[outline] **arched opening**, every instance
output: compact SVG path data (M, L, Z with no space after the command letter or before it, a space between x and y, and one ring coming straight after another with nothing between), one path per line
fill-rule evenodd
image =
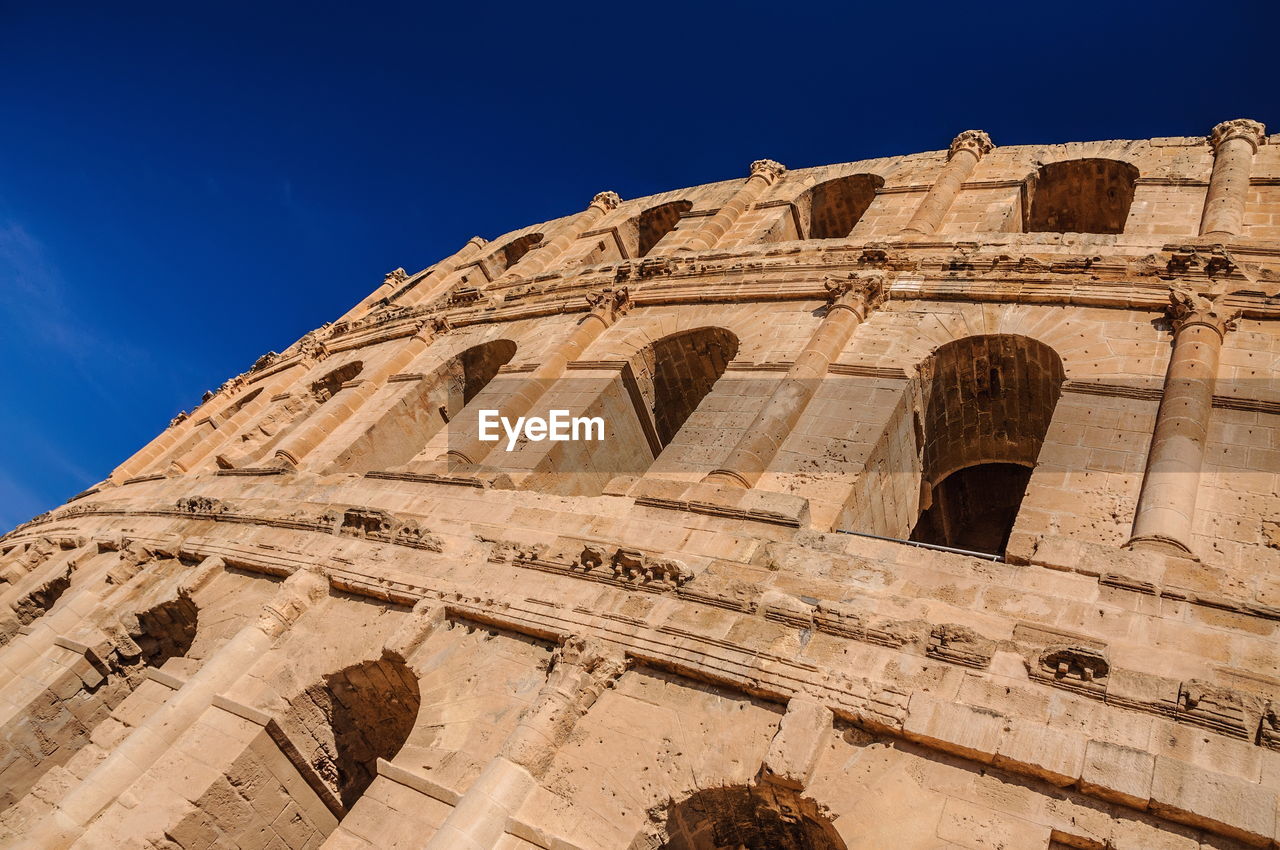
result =
M499 369L514 357L517 347L511 340L499 339L472 346L448 361L420 380L388 384L392 395L379 405L370 405L369 418L356 439L336 454L332 467L335 471L360 472L389 468L408 462L496 376Z
M262 388L260 387L246 394L229 407L226 415L230 416L238 412L248 404L258 397L262 393Z
M198 615L196 606L186 594L152 607L126 624L127 640L121 634L114 638L110 655L90 655L91 665L86 671L70 667L54 667L44 689L30 698L23 710L12 715L8 723L0 726L0 772L4 777L4 788L0 795L0 813L22 799L53 767L65 765L90 742L95 729L141 684L149 667L158 668L171 658L187 654L195 638Z
M499 272L505 271L514 265L536 246L541 243L544 234L538 233L531 233L517 238L506 244L496 253L500 260L501 266Z
M317 402L322 404L338 392L343 384L352 380L359 375L362 370L363 364L359 361L353 361L337 368L312 383L310 389L311 394Z
M692 202L685 200L678 200L646 209L639 216L637 257L646 256L649 252L664 236L675 228L681 216L692 208Z
M1042 166L1025 183L1023 189L1024 232L1037 232L1122 234L1134 196L1139 170L1131 164L1111 159L1088 158L1052 163Z
M921 512L911 536L911 540L996 555L1003 553L1065 380L1061 359L1053 349L1028 337L1016 335L979 335L956 340L939 347L920 368L923 409L916 426L922 456Z
M658 340L643 349L630 364L640 393L649 414L659 447L667 446L723 373L738 351L738 338L724 328L706 327L673 334Z
M158 668L171 658L185 656L194 642L198 626L198 608L188 594L181 594L176 599L160 604L137 616L137 630L130 635L141 651L141 660L146 666Z
M391 760L406 741L415 723L421 705L417 677L399 660L384 658L353 665L326 676L293 699L283 727L319 779L348 811L376 777L377 758Z
M808 239L836 239L848 237L874 199L876 192L883 186L884 178L869 174L855 174L821 183L809 190L808 217Z
M456 358L457 365L454 371L454 378L462 391L451 393L451 398L454 402L448 411L451 418L461 407L472 400L495 376L500 368L511 360L516 352L516 344L510 340L502 339L474 346L466 350ZM459 396L462 404L455 404Z
M814 801L785 788L736 786L709 789L667 806L663 830L666 839L658 850L819 850L846 850L846 846L829 819L822 814ZM639 841L632 843L632 850L639 850Z

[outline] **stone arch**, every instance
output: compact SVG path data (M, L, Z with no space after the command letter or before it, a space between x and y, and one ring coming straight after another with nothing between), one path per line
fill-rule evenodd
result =
M145 681L147 668L159 668L171 658L185 655L190 649L197 631L198 608L187 594L182 593L127 619L113 635L111 653L91 656L85 668L75 668L67 658L49 668L57 671L39 692L13 688L12 697L24 699L26 708L0 727L0 774L5 778L0 796L0 812L6 811L36 785L52 768L65 765L91 742L95 729ZM77 658L62 646L52 651Z
M356 378L363 369L362 361L354 360L335 368L310 384L309 391L317 402L322 404L338 392L343 384Z
M376 759L391 760L405 743L416 722L421 702L417 678L401 659L385 657L353 664L323 677L290 700L282 724L287 735L319 779L348 811L376 777Z
M692 208L692 202L687 200L677 200L647 208L638 217L638 243L636 257L646 256L659 241L668 233L674 230L681 216Z
M175 598L157 605L136 616L136 630L131 630L130 635L140 650L140 660L145 666L158 668L171 658L186 656L194 643L199 624L199 608L188 593L180 593Z
M797 202L797 206L807 239L839 239L848 237L874 199L877 191L884 185L884 178L874 174L861 173L840 177L817 184L805 192Z
M737 336L724 328L707 326L670 334L653 342L637 353L630 365L645 406L650 414L659 445L666 447L723 373L738 351L739 343Z
M1133 199L1139 171L1134 165L1120 160L1101 158L1083 158L1047 163L1029 176L1023 185L1023 232L1038 232L1118 234L1123 233Z
M1061 357L1051 347L1028 337L1010 334L987 334L962 338L939 346L920 367L919 385L920 401L913 420L921 461L921 510L911 540L994 554L1003 552L1066 379Z
M337 454L332 469L347 472L365 472L376 469L384 469L408 462L497 375L499 369L515 356L518 346L510 339L501 338L475 344L450 357L417 382L389 383L393 397L370 408L371 420L356 421L359 435Z
M816 802L794 791L777 786L735 785L702 790L651 814L662 823L658 835L646 834L632 842L628 850L720 850L724 848L755 850L846 850L846 845L837 833L831 820L820 811Z

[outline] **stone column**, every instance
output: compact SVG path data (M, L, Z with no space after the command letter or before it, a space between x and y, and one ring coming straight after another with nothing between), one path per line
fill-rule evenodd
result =
M114 484L119 484L126 480L139 474L157 460L173 449L196 426L192 416L181 414L172 420L166 430L159 435L110 473L107 480Z
M504 743L500 752L482 771L426 846L427 850L492 850L503 836L507 819L516 811L549 768L557 752L573 731L576 723L625 670L624 654L592 638L571 637L556 653L546 682Z
M299 570L285 580L256 622L243 628L213 654L187 682L126 738L117 745L104 760L63 796L49 816L34 830L25 846L46 850L69 847L98 814L121 795L158 760L211 703L214 696L231 686L308 610L327 595L328 582L320 570Z
M723 466L712 471L704 478L704 482L743 488L751 488L764 472L814 396L831 363L837 358L849 340L854 330L881 301L885 291L883 275L877 274L843 281L829 280L825 283L828 293L829 305L826 315L784 378L738 441Z
M256 397L221 421L213 432L187 451L169 462L166 473L170 475L183 474L194 468L230 440L243 424L253 419L270 404L273 393L270 388L265 387Z
M930 235L936 232L946 213L952 205L963 183L983 156L994 147L988 135L981 130L967 130L955 137L951 144L946 162L928 192L903 230L907 233Z
M344 422L358 411L391 377L400 372L428 348L439 332L445 329L444 321L420 323L415 334L386 361L361 379L357 386L341 390L326 402L304 423L285 437L277 447L271 465L292 468L298 467L304 457L318 446Z
M327 350L311 333L304 337L300 343L302 356L276 373L268 383L265 378L262 390L255 398L235 412L220 425L215 433L170 463L166 472L170 475L184 474L224 449L243 431L244 426L256 423L259 416L273 403L272 398L294 380L295 370L304 373L317 363L327 357Z
M741 215L772 185L787 172L785 166L771 160L759 160L751 163L749 177L742 187L696 230L685 244L678 248L682 251L699 251L712 249Z
M491 285L498 286L514 280L534 277L544 271L584 232L590 229L607 213L615 209L622 201L612 190L596 194L587 209L570 220L562 224L546 239L531 250Z
M586 297L592 310L580 320L569 337L549 353L543 361L501 404L501 415L513 420L527 413L547 389L552 381L561 376L567 363L579 359L580 354L607 328L613 324L630 306L629 291L624 287L590 292ZM466 432L455 446L451 446L444 459L450 459L467 465L479 464L497 443L481 441L477 432Z
M1233 328L1240 311L1221 304L1221 297L1208 297L1181 285L1171 288L1169 313L1174 329L1173 348L1166 372L1164 387L1128 546L1158 549L1180 555L1191 555L1191 533L1221 348L1225 333Z
M457 252L439 263L429 272L414 284L400 301L406 306L414 306L427 302L450 281L456 271L474 259L489 243L481 237L475 235Z
M1213 128L1209 140L1214 150L1214 164L1204 207L1200 229L1200 236L1223 238L1241 235L1243 228L1243 221L1253 157L1259 147L1266 142L1265 125L1248 119L1236 119L1221 123Z

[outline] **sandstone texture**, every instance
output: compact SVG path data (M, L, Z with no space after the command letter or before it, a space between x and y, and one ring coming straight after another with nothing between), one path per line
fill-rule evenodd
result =
M1257 122L1240 118L1198 137L1002 148L978 130L959 134L947 150L796 170L762 159L737 178L634 200L603 191L577 213L464 247L417 274L397 269L347 313L228 381L93 488L0 539L0 846L24 848L570 850L938 850L942 848L1181 850L1280 846L1280 148ZM477 410L529 417L560 410L606 421L604 441L481 440Z

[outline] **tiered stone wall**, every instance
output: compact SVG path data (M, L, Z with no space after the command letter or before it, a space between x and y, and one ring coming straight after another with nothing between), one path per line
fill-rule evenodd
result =
M0 841L16 847L471 848L1114 848L1280 847L1280 330L1280 151L1255 121L1228 121L1203 137L1002 148L978 130L961 133L948 150L794 171L762 159L742 178L628 201L603 191L580 213L483 240L414 275L398 268L345 315L227 382L92 489L0 539ZM512 452L477 439L476 410L493 406L514 417L562 409L607 420L601 444L522 441ZM976 516L999 526L979 551L950 551ZM1020 470L1025 486L986 472L957 485L951 476L989 467Z

